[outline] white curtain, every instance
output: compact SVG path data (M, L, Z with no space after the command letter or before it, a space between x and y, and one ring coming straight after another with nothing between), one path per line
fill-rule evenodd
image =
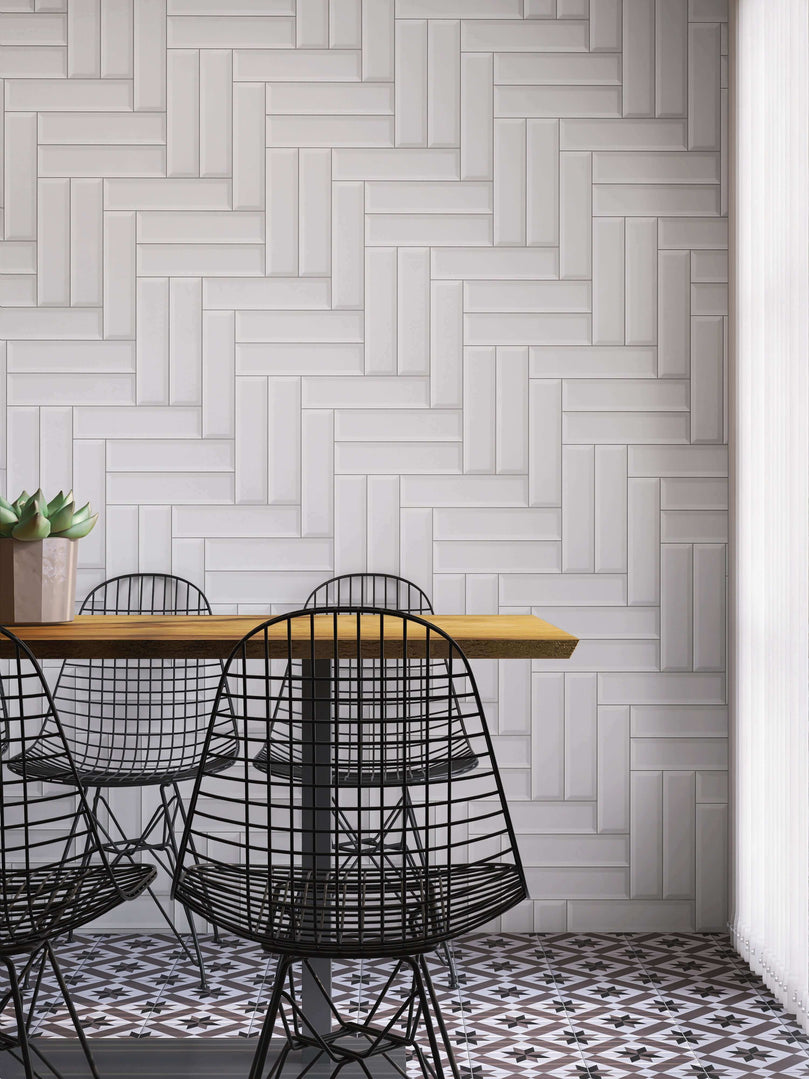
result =
M809 0L737 0L731 15L731 98L735 102L732 204L734 376L731 383L734 474L732 489L734 513L732 638L734 642L731 693L734 738L733 799L734 805L732 938L736 948L806 1029L809 1003L809 628L809 62Z

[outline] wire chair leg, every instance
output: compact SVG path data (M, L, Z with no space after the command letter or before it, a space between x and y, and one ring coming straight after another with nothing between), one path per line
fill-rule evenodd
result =
M173 791L178 813L184 832L187 822L187 814L178 783L173 782ZM193 834L189 832L188 847L196 861L200 860ZM175 837L172 845L174 866L176 866L179 857L179 851ZM219 927L214 923L212 927L214 944L220 944ZM186 911L190 924L192 917L191 912L186 907ZM203 971L203 981L206 979Z
M250 1070L248 1079L261 1079L270 1045L275 1023L281 1004L286 974L292 962L289 958L283 956L278 959L275 973L273 989L264 1022L261 1030ZM282 1055L285 1060L289 1050L289 1045L288 1040Z
M422 955L415 960L416 969L418 969L420 984L426 989L429 1000L429 1011L434 1018L439 1030L444 1047L447 1054L451 1071L454 1079L460 1079L460 1075L452 1046L432 979L427 966L426 958ZM428 1020L428 1031L432 1029L432 1023ZM435 1041L435 1035L433 1030L431 1041Z
M16 969L12 961L6 957L2 958L8 974L17 1027L17 1031L21 1056L26 1079L35 1079L36 1073L33 1066L28 1031L28 1019L25 1014L21 990Z
M46 946L47 955L66 1005L90 1070L95 1079L100 1079L98 1071L88 1042L77 1013L59 964L50 942Z
M176 867L179 857L179 852L174 829L174 817L171 811L171 799L167 797L165 784L161 784L159 789L164 810L164 828L173 867ZM187 906L183 905L190 931L193 949L196 957L196 963L200 972L200 990L206 994L209 989L205 967L193 914ZM184 823L185 815L177 783L173 783L173 799Z

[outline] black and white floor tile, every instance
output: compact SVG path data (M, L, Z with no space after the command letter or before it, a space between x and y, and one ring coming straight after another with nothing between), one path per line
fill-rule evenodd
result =
M475 935L455 946L463 986L449 990L446 968L436 960L434 974L463 1079L540 1079L646 1079L657 1075L680 1079L734 1079L777 1076L809 1078L809 1040L720 936L642 934L628 935ZM61 943L58 951L87 1033L95 1037L169 1038L257 1036L273 978L273 961L258 948L229 937L217 944L209 936L202 941L211 984L207 993L200 990L198 973L172 939L160 936L98 935ZM362 965L335 964L334 979L339 1005L360 1015L387 976L384 964L366 962ZM46 981L41 990L34 1031L41 1038L72 1036L72 1027L54 985ZM387 1007L395 1007L396 992L390 992Z

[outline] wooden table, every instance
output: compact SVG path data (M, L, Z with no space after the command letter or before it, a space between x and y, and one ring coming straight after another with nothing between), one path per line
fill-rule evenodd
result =
M37 658L106 659L169 659L226 658L240 639L267 618L232 616L79 615L71 623L9 627L30 646ZM469 658L505 659L512 658L569 658L579 641L576 637L532 615L450 616L433 615L429 621L450 635ZM316 646L312 657L309 618L301 619L299 658L324 669L328 680L329 661L334 658L334 615L314 615ZM309 1020L317 1030L329 1030L331 1017L314 984L302 984L302 1000ZM337 616L338 655L344 659L357 655L357 615L345 614ZM379 656L379 616L362 616L363 638L367 627L367 647L360 648L363 659ZM403 649L400 620L392 618L385 625L385 653L388 658L402 657ZM407 623L407 656L417 659L425 655L425 636L415 624ZM289 656L286 624L270 629L270 653L274 636L278 641L277 657ZM330 702L315 702L311 722L329 724ZM316 960L318 978L330 993L330 961ZM247 655L264 655L264 635L257 636L248 647ZM431 637L430 657L441 658L439 638ZM7 641L0 636L0 657L12 655ZM309 811L330 813L330 807L312 804Z
M239 616L157 615L79 615L72 622L46 625L20 625L7 627L29 645L38 659L69 658L101 659L226 658L239 640L267 618ZM569 658L579 639L532 615L435 615L428 620L454 638L468 658ZM316 647L316 655L326 659L333 656L333 615L315 615L316 638L322 642L322 648ZM337 615L341 657L350 658L357 637L356 615ZM391 618L385 626L385 650L389 659L402 655L400 621ZM368 632L368 652L363 648L363 655L372 658L379 639L378 620L376 616L363 616ZM418 626L408 624L408 655L415 659L424 655L424 646L419 647ZM300 620L300 658L310 657L309 619ZM269 632L278 640L278 658L288 656L285 625L279 625ZM248 655L264 655L263 638L257 637L248 648ZM0 658L12 655L8 641L0 637ZM431 655L440 658L437 638L431 639Z

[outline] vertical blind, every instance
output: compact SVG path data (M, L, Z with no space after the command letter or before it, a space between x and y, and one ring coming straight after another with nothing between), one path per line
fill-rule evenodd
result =
M734 819L731 932L734 946L806 1029L809 1000L809 502L809 8L808 0L736 0L731 23L731 95L735 108L732 204L734 377L732 381L733 452L732 515L734 523L732 635L733 781Z

